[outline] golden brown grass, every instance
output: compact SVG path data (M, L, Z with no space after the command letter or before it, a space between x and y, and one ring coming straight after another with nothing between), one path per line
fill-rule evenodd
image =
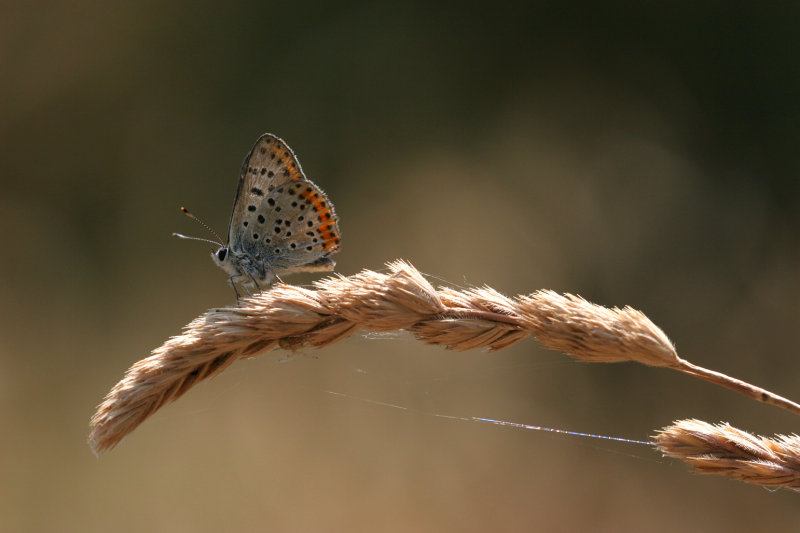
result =
M785 487L800 491L800 438L796 435L777 435L774 439L756 436L733 427L726 423L715 425L698 420L683 420L661 430L654 438L659 449L665 455L679 459L692 466L695 472L703 474L722 474L749 483L771 487Z
M98 407L91 421L90 446L98 453L111 448L163 405L177 398L200 381L218 373L239 358L249 358L277 347L293 350L306 346L325 347L362 330L382 332L405 329L423 342L458 350L481 348L500 350L531 336L546 346L587 362L613 362L634 361L651 366L666 367L724 386L755 399L800 414L800 405L765 390L682 360L665 334L641 312L631 308L608 308L593 304L577 296L544 290L511 299L487 287L462 291L446 288L436 289L409 263L398 261L388 265L389 274L366 270L349 277L332 277L315 283L315 290L281 284L230 307L209 310L186 326L182 334L168 340L149 357L134 364ZM664 453L681 458L697 467L699 459L688 460L673 450L686 447L668 445L675 432L665 430L656 438ZM709 457L720 443L694 438L692 457L702 455L702 443L709 443ZM721 473L733 472L719 467ZM753 479L729 474L748 481Z

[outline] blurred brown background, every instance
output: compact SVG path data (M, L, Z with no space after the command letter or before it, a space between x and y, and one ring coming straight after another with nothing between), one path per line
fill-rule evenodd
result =
M487 284L509 295L546 288L577 293L604 305L631 305L644 311L675 341L682 357L798 399L798 269L800 98L800 6L765 7L755 2L732 8L584 3L559 8L548 2L432 5L426 2L233 2L212 8L195 2L72 2L4 3L0 11L0 217L6 236L0 266L0 423L0 530L5 531L730 531L782 528L798 522L798 495L690 473L651 449L437 418L429 414L475 416L642 439L676 419L695 417L764 434L797 432L798 418L682 375L632 364L583 365L529 341L495 354L450 352L421 345L405 335L356 336L326 350L268 354L239 364L160 411L114 450L96 460L85 443L92 410L128 367L206 309L231 303L234 295L208 257L209 245L171 239L171 231L207 236L177 210L185 204L221 233L226 229L241 161L261 132L275 132L295 150L308 176L326 190L338 209L343 239L337 270L346 275L402 257L444 283L459 286ZM296 276L289 281L310 284L314 276ZM363 400L405 406L405 412Z

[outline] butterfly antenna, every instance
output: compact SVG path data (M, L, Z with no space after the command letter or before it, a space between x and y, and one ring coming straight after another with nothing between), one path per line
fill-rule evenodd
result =
M190 212L184 207L180 207L181 211L187 216L197 222L205 228L217 238L219 242L215 243L222 246L222 240L220 236L209 226ZM172 234L184 238L189 238L178 234ZM201 239L193 238L200 241L205 239ZM215 242L213 241L207 241L210 242Z
M218 246L222 246L223 245L219 242L208 239L207 239L196 237L187 236L182 234L176 233L172 233L172 236L175 237L188 240L193 240L206 242L214 244Z

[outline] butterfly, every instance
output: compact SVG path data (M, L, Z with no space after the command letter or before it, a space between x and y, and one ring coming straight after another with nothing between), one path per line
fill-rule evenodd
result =
M279 275L300 272L332 271L336 262L329 257L338 251L340 243L338 220L331 202L322 190L305 176L295 155L286 143L275 135L267 133L259 138L243 162L229 225L227 244L217 243L220 247L211 254L213 261L229 275L228 282L239 298L237 283L250 294L267 286ZM199 221L184 208L185 213Z

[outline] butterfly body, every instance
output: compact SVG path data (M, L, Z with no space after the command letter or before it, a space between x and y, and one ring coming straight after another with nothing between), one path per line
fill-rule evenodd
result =
M336 264L329 256L338 251L340 240L338 219L328 198L315 184L306 178L293 152L282 140L270 133L260 137L244 161L241 172L229 228L228 243L212 253L213 261L229 275L229 283L235 288L238 283L250 292L264 288L278 275L299 272L331 271Z

